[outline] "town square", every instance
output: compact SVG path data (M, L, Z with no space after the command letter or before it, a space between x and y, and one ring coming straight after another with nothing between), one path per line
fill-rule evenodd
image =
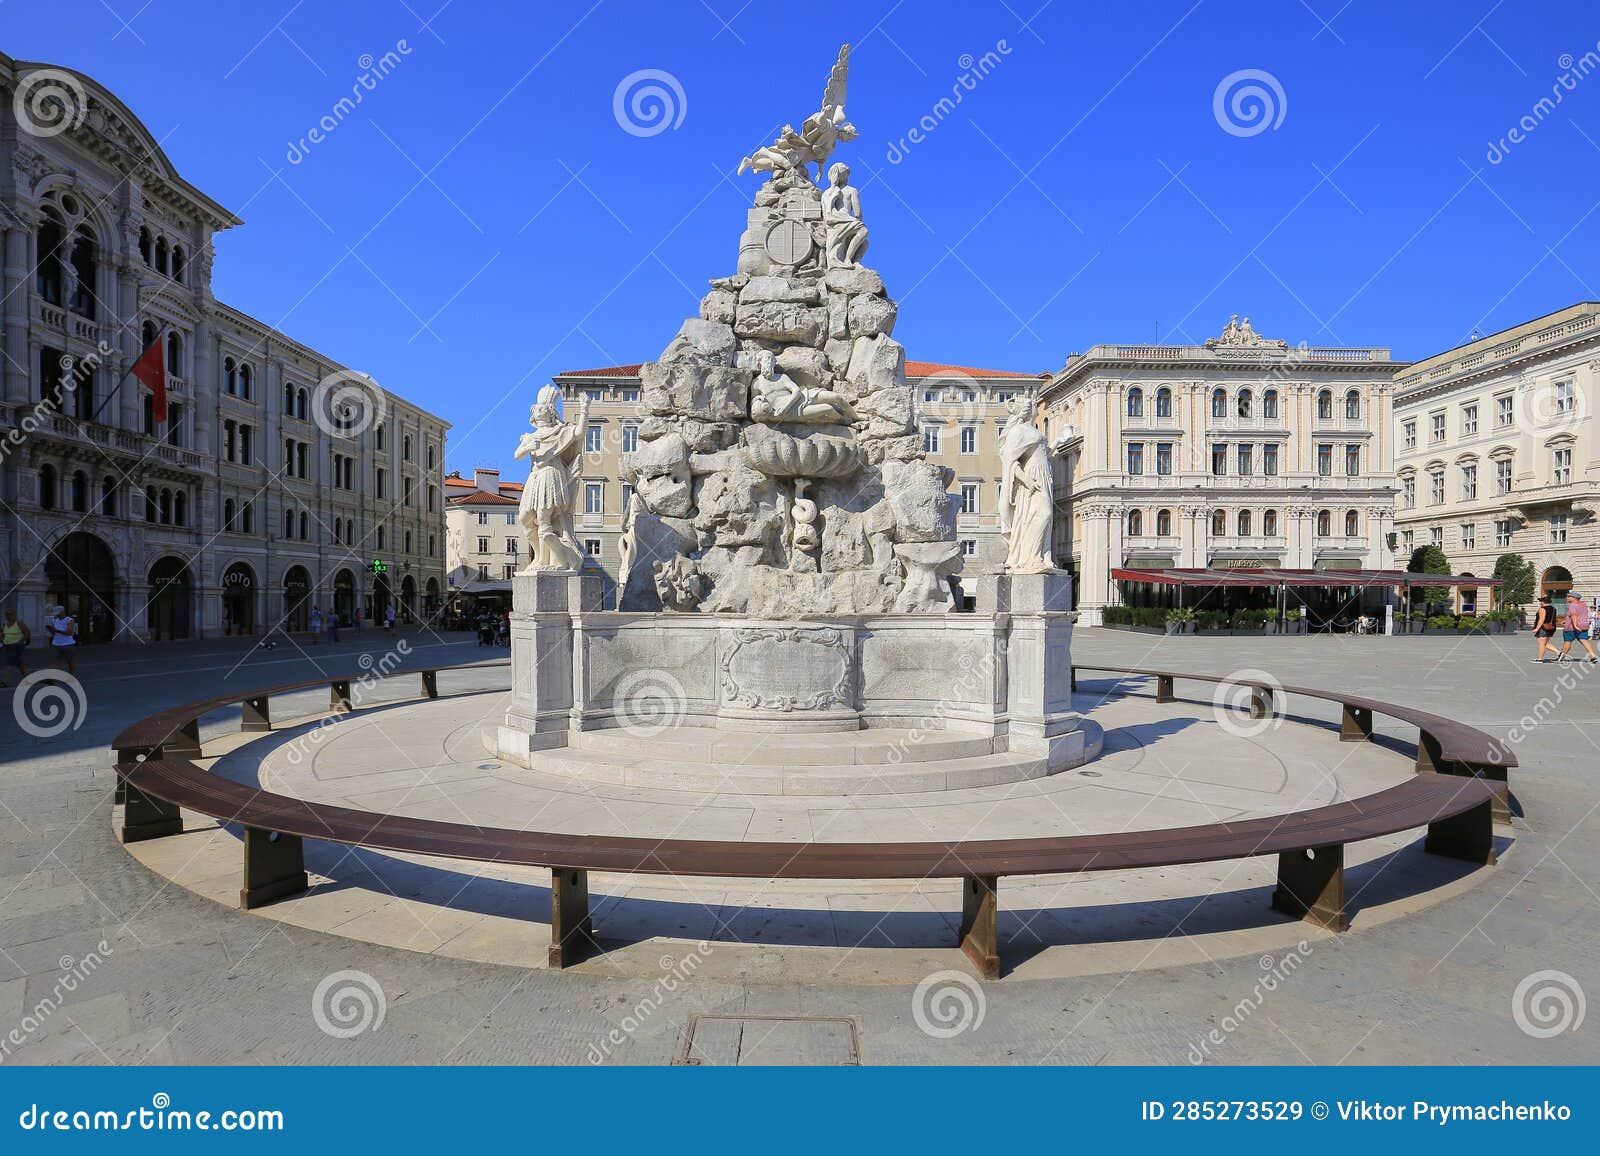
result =
M379 4L207 16L162 0L137 12L85 4L76 28L24 13L0 45L0 610L0 1090L22 1133L192 1130L206 1096L231 1131L407 1134L382 1070L566 1068L616 1081L678 1066L789 1072L1108 1069L1071 1094L1095 1135L1265 1121L1325 1145L1341 1126L1593 1129L1573 1078L1600 1060L1586 997L1600 986L1600 653L1600 295L1591 286L1600 144L1600 30L1581 7L1524 20L1427 3L1386 7L963 5L557 5ZM793 1103L801 1085L750 1083L739 1114ZM516 1101L482 1086L482 1137L514 1122ZM591 1082L561 1094L596 1104L650 1085ZM163 1068L200 1082L248 1065L257 1084L148 1083Z

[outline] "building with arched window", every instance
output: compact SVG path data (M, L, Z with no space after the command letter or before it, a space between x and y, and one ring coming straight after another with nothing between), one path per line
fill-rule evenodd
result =
M1273 568L1334 571L1387 569L1395 565L1388 539L1394 516L1393 433L1389 422L1394 378L1404 367L1381 348L1307 348L1267 339L1236 323L1220 336L1199 345L1102 344L1069 358L1040 395L1046 435L1058 455L1056 555L1074 572L1077 604L1085 624L1098 624L1102 607L1124 601L1114 571Z
M427 590L443 583L443 509L404 496L440 488L447 423L384 389L384 421L399 434L381 449L371 420L315 412L321 383L380 390L326 355L215 299L212 290L213 237L240 224L238 217L183 178L151 133L117 97L91 78L65 68L86 100L85 116L60 131L35 133L12 97L32 73L58 67L0 56L0 141L7 142L15 176L0 185L0 342L0 428L29 421L29 450L0 459L0 490L20 516L0 518L0 567L8 598L41 642L45 607L60 601L79 616L84 641L161 640L264 632L277 626L286 605L332 604L335 573L358 575L345 600L354 611L374 596L372 562L380 561L397 589ZM166 374L167 415L159 419L151 392L126 370L153 344ZM287 441L298 447L292 477L277 448ZM380 554L373 544L381 527L387 543L410 546ZM401 460L400 445L412 446L414 460ZM292 385L292 405L277 404Z

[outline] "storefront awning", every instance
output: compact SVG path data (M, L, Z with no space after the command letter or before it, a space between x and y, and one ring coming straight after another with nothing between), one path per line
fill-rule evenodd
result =
M1112 571L1113 580L1196 587L1337 586L1424 586L1497 587L1504 584L1498 580L1467 575L1455 576L1399 571L1277 569L1117 568Z

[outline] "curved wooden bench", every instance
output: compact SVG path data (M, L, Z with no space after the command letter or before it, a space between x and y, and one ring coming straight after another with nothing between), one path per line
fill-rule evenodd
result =
M1000 877L1173 866L1274 854L1280 858L1272 907L1337 932L1348 927L1343 875L1345 844L1426 826L1425 851L1477 863L1494 864L1492 784L1476 778L1426 773L1371 796L1285 815L1172 829L1037 838L906 843L769 843L650 839L534 832L377 814L280 795L214 776L189 759L198 754L198 717L238 702L250 704L264 722L269 696L330 684L335 711L353 709L346 679L306 681L175 707L125 729L116 740L119 779L126 785L122 835L125 842L180 833L182 807L243 828L244 862L240 906L250 909L308 889L302 845L305 838L406 853L547 868L552 874L550 966L560 967L598 949L587 905L589 871L766 879L887 879L961 878L963 883L962 949L986 978L1000 974L997 891Z

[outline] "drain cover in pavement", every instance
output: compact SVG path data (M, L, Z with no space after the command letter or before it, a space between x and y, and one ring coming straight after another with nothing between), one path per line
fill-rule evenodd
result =
M694 1014L690 1019L674 1063L681 1065L737 1066L786 1065L811 1066L848 1066L860 1064L858 1025L854 1020L845 1017Z

